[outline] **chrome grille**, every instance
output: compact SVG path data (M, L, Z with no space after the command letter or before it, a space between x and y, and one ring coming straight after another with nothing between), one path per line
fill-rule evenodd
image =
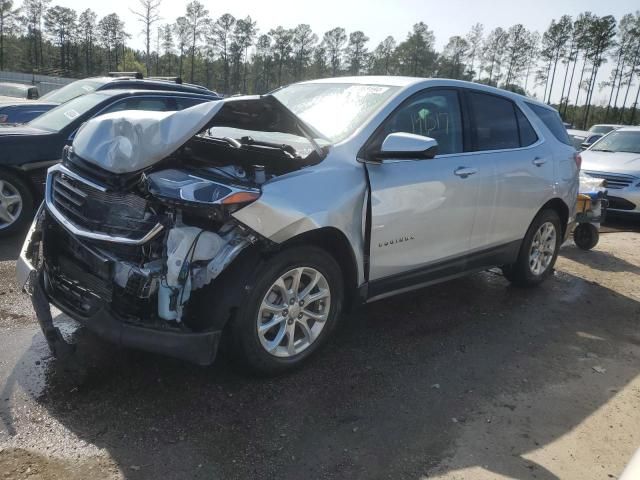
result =
M600 178L606 180L606 184L607 188L612 189L620 189L625 188L640 180L634 176L621 174L614 174L602 172L588 171L584 171L584 173L591 177Z
M98 236L102 235L121 239L137 240L145 237L158 225L157 218L149 210L145 199L132 193L124 192L110 191L100 188L95 188L91 182L85 182L76 175L67 174L62 168L58 167L57 171L52 171L48 180L47 203L55 208L57 214L62 216L80 230L89 233L85 236Z

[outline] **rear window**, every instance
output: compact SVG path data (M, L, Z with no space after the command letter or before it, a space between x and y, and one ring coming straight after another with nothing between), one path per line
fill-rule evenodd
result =
M509 149L520 147L520 138L514 105L510 100L493 95L471 92L469 98L472 110L472 121L476 136L474 151Z
M556 138L558 140L566 145L573 146L573 145L557 111L542 107L528 102L527 104L546 126Z

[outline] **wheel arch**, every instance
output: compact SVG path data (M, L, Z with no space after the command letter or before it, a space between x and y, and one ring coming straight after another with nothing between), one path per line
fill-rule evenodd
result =
M258 244L253 245L244 250L213 282L201 289L193 291L186 323L198 331L209 329L226 329L233 319L235 312L243 301L252 284L252 276L259 266L274 254L295 246L312 245L321 248L334 257L341 270L345 287L344 309L348 310L355 304L357 289L357 266L355 254L345 234L335 227L324 227L302 233L280 244L267 246Z
M7 172L20 178L25 184L34 198L38 197L39 192L34 183L28 172L22 169L15 166L9 165L0 165L0 174L3 172Z
M283 249L298 245L313 245L323 249L335 258L341 270L345 287L345 308L348 309L352 307L356 296L357 288L358 268L355 253L346 235L340 229L333 227L323 227L312 230L300 234L280 244L280 249Z
M565 239L567 234L568 224L570 212L569 207L561 198L556 197L546 202L539 210L536 215L545 210L550 209L555 211L559 216L561 220L562 238Z

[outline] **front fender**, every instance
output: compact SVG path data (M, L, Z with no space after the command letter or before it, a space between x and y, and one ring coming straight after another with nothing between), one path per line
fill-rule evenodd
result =
M365 173L360 164L352 165L346 163L323 166L322 164L279 177L263 185L261 199L232 214L236 219L261 235L276 243L282 243L300 234L325 227L333 227L342 232L350 243L356 258L358 273L358 285L364 281L363 255L364 247L363 219L366 212L365 200L367 188Z

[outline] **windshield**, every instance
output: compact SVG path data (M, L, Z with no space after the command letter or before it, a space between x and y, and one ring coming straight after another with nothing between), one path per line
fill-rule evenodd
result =
M50 131L59 132L70 124L77 118L90 110L107 98L104 94L96 93L91 94L78 97L49 111L29 122L29 125L37 128Z
M74 98L93 92L98 88L106 83L105 81L97 80L80 80L71 83L63 87L48 93L39 98L53 103L64 103Z
M588 131L592 133L603 134L603 135L615 129L615 127L606 125L593 125Z
M272 93L277 99L306 123L330 140L336 143L346 138L356 130L369 116L392 96L400 87L376 85L325 83L310 83L306 84L295 84Z
M640 153L640 130L636 131L615 131L603 137L596 143L592 146L591 151L616 152Z

